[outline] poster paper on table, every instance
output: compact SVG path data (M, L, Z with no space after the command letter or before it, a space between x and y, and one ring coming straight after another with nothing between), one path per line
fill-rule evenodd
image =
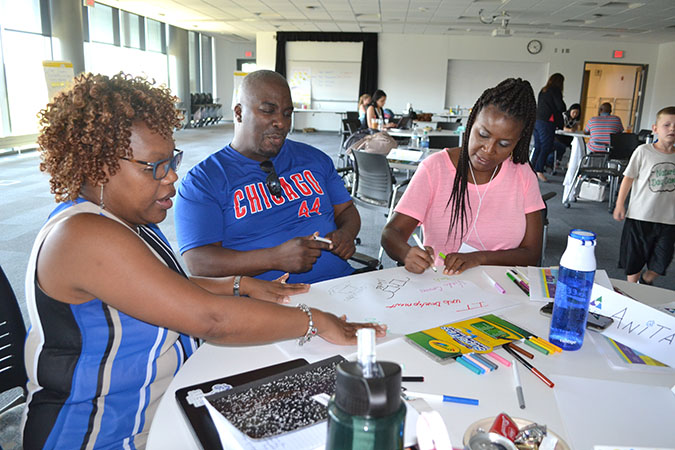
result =
M598 284L594 284L590 304L589 311L611 317L615 321L602 334L674 368L675 366L675 317L661 310L656 309L619 294Z
M377 340L382 342L424 329L431 328L448 323L479 316L513 305L515 296L499 294L485 282L480 287L474 282L428 270L421 274L410 273L403 266L382 271L374 271L327 281L311 286L311 293L292 296L293 304L302 303L340 316L345 314L349 322L372 322L388 325L387 338ZM357 350L355 346L338 347L319 338L315 339L301 347L297 346L297 339L275 344L290 357L300 356L311 361L339 353L345 356Z

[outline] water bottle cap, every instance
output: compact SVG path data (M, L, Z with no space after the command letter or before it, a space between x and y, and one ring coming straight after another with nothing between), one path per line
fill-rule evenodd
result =
M583 241L583 242L590 241L595 241L596 239L596 234L593 232L585 230L579 229L574 229L570 231L569 236L572 238Z
M364 378L357 362L343 362L338 365L337 372L335 399L337 406L348 414L355 416L372 417L384 417L393 414L399 409L401 402L401 369L399 365L392 362L379 362L385 376L378 378Z

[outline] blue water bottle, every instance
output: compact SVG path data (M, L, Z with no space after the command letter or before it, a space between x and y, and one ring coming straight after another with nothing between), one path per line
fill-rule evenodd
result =
M590 300L594 279L596 264L594 252L596 244L596 235L592 232L578 229L574 229L569 234L566 249L561 258L556 288L554 306L549 337L551 342L565 350L578 350L582 346L584 337Z

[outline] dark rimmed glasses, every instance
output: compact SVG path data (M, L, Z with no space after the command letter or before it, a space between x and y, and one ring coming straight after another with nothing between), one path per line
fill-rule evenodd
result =
M174 153L172 157L153 162L148 162L126 157L121 157L121 159L136 163L145 165L152 168L153 172L152 172L154 180L162 180L168 173L170 167L176 173L182 161L183 151L178 149L173 149Z
M276 197L281 197L282 190L279 178L271 161L267 160L260 163L260 167L267 175L266 181L266 185L270 193Z

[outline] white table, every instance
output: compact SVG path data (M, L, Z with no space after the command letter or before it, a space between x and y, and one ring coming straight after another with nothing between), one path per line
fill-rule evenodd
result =
M675 396L668 391L675 382L675 371L637 372L629 370L612 370L597 347L601 335L589 332L581 350L551 356L537 355L533 364L557 384L551 390L532 374L519 367L527 408L519 410L510 369L504 368L478 377L458 364L440 365L401 338L377 344L377 359L395 361L402 365L404 375L425 375L425 383L407 384L418 391L479 398L480 407L446 403L430 403L444 419L454 446L461 449L463 432L476 421L505 411L513 417L524 418L542 423L561 436L576 450L592 450L594 444L661 447L672 448L675 441L675 430L672 419L675 415ZM152 425L147 446L148 450L184 449L200 449L174 398L176 389L288 360L278 344L247 347L224 347L205 344L190 358L171 383L159 406ZM495 313L543 337L548 336L549 319L537 312L543 303L531 302L505 275L505 268L492 266L472 269L461 275L461 279L472 281L484 292L490 289L481 275L481 269L486 271L508 291L506 296L513 306ZM623 291L649 304L661 304L675 300L675 291L612 280ZM615 404L645 389L657 389L664 392L659 401L668 403L665 408L653 410L638 401L620 410ZM609 396L595 395L592 388L607 385L622 387ZM564 401L567 396L578 396L583 394L585 401L571 411ZM355 352L355 347L334 347L334 353L348 357ZM312 362L322 358L312 356L312 341L307 349L307 359ZM376 277L385 277L397 268L371 273ZM311 291L301 301L311 304ZM497 350L501 355L508 356L504 350ZM438 316L440 326L444 319Z
M411 137L414 129L405 129L389 128L391 129L385 130L390 136L395 137ZM429 136L460 136L460 142L462 133L456 131L446 130L432 130L427 132Z
M569 136L573 138L571 146L571 151L567 171L563 182L564 188L563 196L561 200L564 205L568 207L574 193L572 191L578 172L580 163L583 157L586 153L586 147L584 137L590 137L582 132L568 132L561 130L556 130L556 134L560 135Z

